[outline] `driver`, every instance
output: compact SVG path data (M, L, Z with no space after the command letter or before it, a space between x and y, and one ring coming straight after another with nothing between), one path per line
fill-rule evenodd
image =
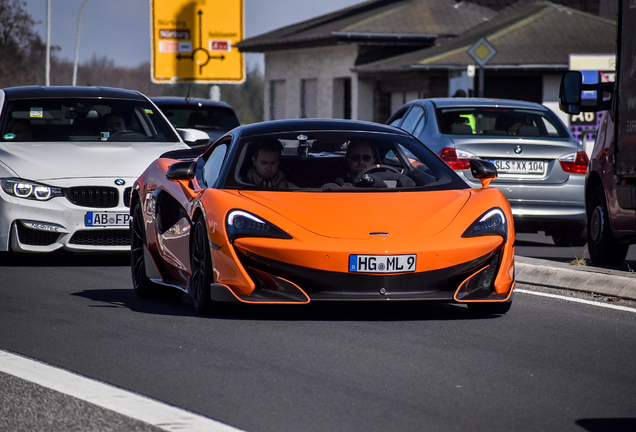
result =
M111 136L115 133L125 131L126 129L126 122L124 116L120 114L112 112L104 116L104 128Z
M345 183L353 183L354 179L364 170L370 167L376 163L374 148L370 142L366 141L354 141L348 146L345 158L345 170L342 174L337 176L333 183L341 185Z

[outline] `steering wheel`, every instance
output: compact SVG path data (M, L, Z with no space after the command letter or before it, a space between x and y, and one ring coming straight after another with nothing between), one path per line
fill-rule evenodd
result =
M127 131L120 131L113 134L106 141L117 142L147 142L151 140L145 135L134 131L130 131L126 130Z
M391 171L397 174L402 174L402 172L396 168L389 165L381 164L377 164L370 166L361 171L356 177L353 182L355 184L364 175L370 172L371 172L383 169L384 170Z

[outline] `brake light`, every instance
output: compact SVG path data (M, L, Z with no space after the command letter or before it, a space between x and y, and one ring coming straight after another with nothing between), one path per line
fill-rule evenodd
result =
M437 155L443 160L454 170L462 170L470 168L470 160L476 157L470 153L459 150L452 148L446 147L441 150Z
M574 174L586 174L589 162L589 159L586 152L578 152L578 153L565 156L559 159L563 171Z

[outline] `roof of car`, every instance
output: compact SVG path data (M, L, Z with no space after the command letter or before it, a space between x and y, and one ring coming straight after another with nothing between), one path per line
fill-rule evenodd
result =
M297 131L355 131L397 134L401 135L410 136L411 135L398 128L377 123L352 120L330 119L289 119L287 120L276 120L263 122L240 126L238 129L242 135L256 135Z
M540 104L532 102L516 100L487 98L465 98L452 97L448 98L435 98L415 100L409 103L423 102L425 100L431 101L436 107L468 106L474 107L477 106L500 107L523 108L544 110L548 109Z
M146 97L137 91L116 88L102 87L72 86L25 86L21 87L13 87L1 89L5 94L5 99L57 98L66 97L89 98L96 98L101 97L106 98L136 100L146 100Z
M208 99L195 98L177 97L152 97L150 98L157 106L178 105L194 105L213 106L218 107L233 108L228 104L221 101L215 101Z

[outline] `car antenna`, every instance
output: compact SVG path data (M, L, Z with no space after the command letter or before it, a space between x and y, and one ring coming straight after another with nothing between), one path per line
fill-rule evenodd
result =
M190 103L189 102L189 97L191 88L191 84L189 84L188 87L186 97L186 102Z

